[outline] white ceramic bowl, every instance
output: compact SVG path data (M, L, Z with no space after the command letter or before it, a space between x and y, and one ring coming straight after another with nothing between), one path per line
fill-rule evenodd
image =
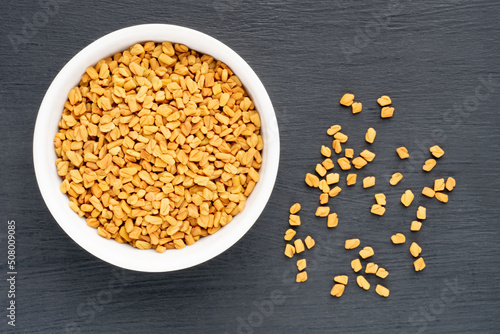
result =
M178 270L194 266L217 256L235 244L253 225L263 210L271 194L277 174L279 161L279 135L276 117L271 101L262 83L252 69L237 53L221 42L203 33L180 26L161 24L147 24L134 26L118 30L102 37L83 49L66 64L55 78L46 93L40 107L35 126L33 149L35 173L40 190L46 204L54 218L62 228L76 243L95 256L114 265L127 269L148 272L161 272ZM62 179L57 175L55 163L56 157L53 145L53 139L58 130L58 125L69 90L78 84L85 69L102 59L124 50L136 43L146 41L183 43L193 50L211 55L227 64L241 80L260 114L262 126L261 130L264 142L262 166L260 170L260 180L246 202L246 208L227 225L214 234L200 239L198 242L181 250L168 250L161 254L151 250L138 250L127 244L121 244L98 236L95 229L87 226L84 219L79 217L69 208L67 196L58 191Z

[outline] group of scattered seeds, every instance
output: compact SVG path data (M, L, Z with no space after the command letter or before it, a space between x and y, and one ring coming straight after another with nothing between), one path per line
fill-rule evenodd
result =
M338 226L339 220L337 213L331 211L328 205L329 198L337 196L342 190L337 184L340 179L339 173L331 172L334 167L334 163L332 159L332 150L338 155L344 150L344 156L337 159L337 164L341 170L361 169L376 158L376 154L368 150L364 150L355 158L353 148L343 148L342 145L348 141L348 136L341 132L341 125L333 125L327 131L328 135L333 137L332 148L322 145L320 151L325 159L315 167L316 174L308 172L305 177L305 182L309 187L318 188L321 192L318 206L315 213L316 217L327 217L327 228L333 228ZM450 177L446 178L435 179L433 187L423 187L422 195L439 200L444 203L448 203L448 194L443 191L451 192L456 185L456 180ZM294 229L302 223L298 214L301 207L298 202L290 208L289 224L292 227L285 232L285 241L290 241L297 235ZM364 246L359 252L359 257L352 260L351 267L355 273L359 273L363 268L361 261L372 257L375 253L372 247ZM429 149L433 157L425 161L422 168L425 172L430 172L437 164L436 160L444 155L444 150L436 144ZM386 211L387 198L384 193L377 193L370 211L373 215L383 216ZM382 96L377 101L381 108L380 114L383 119L393 117L395 109L389 96ZM413 264L415 272L425 269L425 261L421 256L422 248L414 241L409 249L411 255L416 259ZM348 282L348 275L339 275L334 277L334 285L331 291L332 296L341 297ZM365 267L365 274L373 274L383 280L390 274L386 269L373 262L368 262ZM353 115L362 111L362 103L354 101L355 95L346 93L340 100L341 105L351 107ZM427 219L427 211L425 207L419 205L416 212L416 220L411 223L410 230L415 233L421 229L423 220ZM302 240L297 238L292 244L288 243L285 247L285 255L290 258L305 250ZM298 259L297 264L298 270L296 282L303 282L307 281L306 264L306 259ZM401 203L406 207L410 207L415 197L412 190L408 189L401 196ZM345 241L345 250L357 249L362 243L359 239L349 239ZM390 237L393 244L399 245L406 243L406 236L402 233L396 233ZM370 282L360 273L355 281L364 290L370 290ZM366 131L365 138L367 143L371 144L376 140L376 129L370 128ZM367 176L362 181L363 188L369 188L375 186L376 180L375 176ZM390 293L388 287L378 284L375 289L376 293L384 297L388 297ZM406 147L397 147L396 152L401 159L406 159L410 158L410 153ZM404 177L399 171L391 176L389 182L391 186L396 186ZM346 186L354 186L357 181L357 173L349 173L346 177ZM304 241L308 249L314 246L314 240L309 235Z

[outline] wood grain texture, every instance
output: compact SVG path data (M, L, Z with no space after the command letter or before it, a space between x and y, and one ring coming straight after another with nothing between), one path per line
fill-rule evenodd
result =
M499 201L500 124L499 2L495 0L465 1L314 1L128 1L46 1L53 6L45 8L36 1L9 1L0 3L2 34L0 100L0 141L0 211L3 222L14 218L18 225L18 317L15 331L25 333L149 333L159 331L176 333L497 333L500 324ZM69 239L51 217L38 191L32 165L32 134L38 108L49 84L65 63L82 48L106 33L129 25L156 22L183 25L213 35L239 53L253 68L264 83L276 109L281 135L281 162L275 189L265 211L250 232L236 245L217 258L189 270L163 274L149 274L121 271L91 256ZM377 186L364 191L359 184L347 190L342 180L343 193L329 203L339 217L339 227L328 231L325 220L313 217L320 193L308 188L302 180L320 159L319 147L332 143L325 130L332 124L341 124L356 154L368 146L362 138L370 125L379 131L372 149L378 157L357 176L376 175ZM358 237L375 248L374 260L391 272L385 283L392 293L387 300L357 287L349 264L356 254L342 249L345 238ZM302 202L300 237L314 236L318 245L307 254L309 281L300 285L294 284L295 262L282 256L289 205ZM454 176L458 184L447 205L419 196L408 210L399 205L399 197L406 188L417 193L437 177ZM432 172L426 175L419 169L433 143L441 145L447 152ZM32 22L38 12L52 10L46 23L38 25L16 50L11 39L22 36L25 22ZM382 94L390 95L396 109L394 119L380 120L376 99ZM418 203L427 206L428 217L420 234L407 234ZM413 240L422 246L427 268L415 274L408 248ZM341 95L350 90L363 105L363 111L356 116L337 104ZM387 214L377 218L369 213L374 193L382 191L387 195ZM347 273L351 279L342 298L334 299L329 294L335 275ZM408 240L404 246L391 245L389 237L396 232L405 232ZM396 187L390 187L387 180L394 171L402 171L405 179ZM394 148L405 145L412 155L408 161L399 161ZM2 224L0 249L6 249L6 226ZM1 279L1 304L5 306L5 279ZM449 284L458 285L458 292L449 294ZM9 332L4 320L0 325L0 333ZM6 259L2 254L0 262L3 273ZM275 297L277 303L271 308L268 301ZM447 303L439 301L444 293ZM486 87L482 81L494 81ZM389 9L388 3L400 4Z

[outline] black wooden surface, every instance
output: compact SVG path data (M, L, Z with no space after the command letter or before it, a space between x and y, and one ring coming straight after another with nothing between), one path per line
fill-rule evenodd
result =
M499 333L500 319L499 203L498 194L500 72L499 67L500 3L495 0L467 1L351 1L128 1L9 1L1 1L0 96L1 181L0 196L1 235L0 244L0 309L7 308L6 247L7 220L14 219L17 224L18 270L16 301L17 309L16 328L9 327L3 310L0 332L34 333L412 333ZM149 274L120 270L89 255L66 236L49 213L37 188L32 162L32 134L38 107L52 79L67 61L90 42L118 28L141 23L168 23L186 26L209 34L230 46L250 64L262 80L274 104L280 128L281 154L279 174L273 194L258 222L239 243L215 259L191 269L172 273ZM343 193L329 204L341 217L337 229L327 230L325 220L314 217L319 193L303 184L304 175L320 160L319 145L332 143L325 131L331 124L341 124L350 138L348 144L358 153L367 146L362 137L370 125L379 131L372 148L378 157L357 174L377 176L377 186L365 191L359 184L348 190L342 180ZM359 237L377 251L373 260L391 271L384 283L392 292L387 300L373 292L378 280L371 278L372 288L368 293L358 288L349 264L355 253L343 250L343 241L350 237ZM288 207L299 200L304 207L298 237L313 236L318 241L315 250L306 252L309 280L301 285L294 283L295 261L283 256ZM454 176L458 184L446 205L419 195L421 189L436 178ZM439 143L447 152L429 175L421 171L421 164L428 156L427 147ZM415 274L407 247L413 240L421 245L428 268ZM337 104L341 95L349 90L365 105L361 114L354 115ZM418 235L407 232L418 203L427 206L429 216ZM391 95L396 111L391 120L380 120L376 98L383 94ZM368 213L375 192L385 192L388 198L387 213L381 218ZM329 295L334 275L348 273L350 282L342 298L336 299ZM413 189L418 196L410 209L404 209L398 199L404 189ZM403 231L409 239L404 246L392 246L389 236ZM405 177L398 187L389 187L388 178L395 171L402 171ZM399 161L394 148L405 145L412 155L408 161Z

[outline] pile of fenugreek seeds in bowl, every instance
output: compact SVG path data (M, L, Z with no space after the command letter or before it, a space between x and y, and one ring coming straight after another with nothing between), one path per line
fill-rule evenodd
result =
M259 171L262 161L263 140L260 131L260 117L238 77L223 63L208 55L200 54L181 44L147 42L133 45L129 49L102 60L87 68L78 85L70 90L54 141L57 157L57 172L63 179L59 190L68 195L70 208L86 220L88 226L95 228L100 236L141 249L154 249L159 252L194 244L199 238L216 232L244 209L246 200L259 180Z

